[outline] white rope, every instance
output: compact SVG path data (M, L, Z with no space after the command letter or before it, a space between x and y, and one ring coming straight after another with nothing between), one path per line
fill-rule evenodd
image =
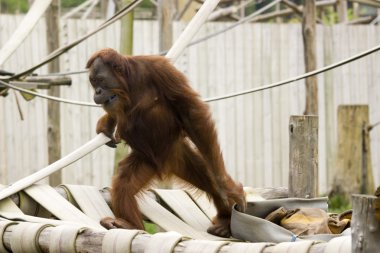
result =
M268 89L280 86L306 78L315 75L319 74L338 67L366 56L380 50L380 45L377 45L377 46L358 54L341 61L321 68L316 70L312 71L306 73L286 80L254 88L243 91L232 93L226 95L210 98L203 100L206 102L218 101L219 100L230 98L247 94Z
M273 88L287 84L304 79L311 76L316 75L349 63L353 61L357 60L380 50L380 45L379 45L358 54L345 59L339 62L334 63L313 71L308 72L298 76L294 77L278 82L254 88L243 91L236 92L220 96L213 97L204 99L205 102L211 102L243 95L260 91L268 89ZM73 104L89 106L97 106L97 105L84 102L68 100L62 100L61 98L43 95L36 93L14 86L18 90L22 90L23 92L42 97L47 98L49 97L55 101ZM8 84L0 81L1 84L8 87L13 88Z
M59 97L51 96L39 93L13 85L0 80L0 84L1 84L9 88L32 95L47 99L54 101L59 102L76 105L85 106L96 107L100 107L102 106L92 103L84 102L71 100L65 99Z

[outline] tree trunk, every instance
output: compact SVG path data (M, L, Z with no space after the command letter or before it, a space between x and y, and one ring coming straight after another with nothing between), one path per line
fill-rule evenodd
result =
M60 103L54 101L48 100L48 133L47 131L48 139L48 163L50 164L61 158L60 114ZM47 37L47 41L48 53L52 52L59 47L59 35L60 27L59 29L60 5L60 0L53 0L46 13ZM49 177L49 185L55 186L62 183L62 175L61 171L57 171ZM48 72L60 72L59 57L48 64ZM48 91L48 95L58 97L60 97L60 86L56 86L52 85Z
M316 69L316 9L315 0L309 0L305 2L303 13L303 21L302 25L304 48L304 53L305 69L307 73ZM317 77L313 76L306 78L306 107L303 115L318 115L318 98Z

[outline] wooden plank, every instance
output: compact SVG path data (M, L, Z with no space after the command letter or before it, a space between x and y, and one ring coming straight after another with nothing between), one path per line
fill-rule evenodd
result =
M284 185L282 181L282 177L276 175L281 175L281 171L283 170L280 165L281 163L281 152L280 135L280 131L285 129L281 129L280 122L280 109L282 105L279 103L280 99L280 88L275 88L270 91L271 100L270 104L271 110L270 110L272 121L272 130L271 134L272 138L271 142L272 150L271 154L272 158L273 174L272 186L276 187ZM279 62L281 62L280 55L280 40L279 25L270 25L271 39L270 47L272 48L272 54L276 60L271 60L270 68L271 74L271 82L273 82L281 80L280 75L280 66Z
M252 46L253 50L251 57L253 58L252 70L253 82L253 87L258 87L263 85L262 69L265 68L264 62L262 60L262 49L264 42L261 38L262 34L263 26L253 26L252 30L253 36ZM254 170L254 187L261 187L265 186L264 176L265 172L263 150L263 134L259 135L255 134L253 141L252 139L254 153L252 154L254 158L254 162L252 166ZM252 112L254 116L253 129L253 133L262 133L264 128L262 123L263 119L262 106L262 92L253 95L253 110Z
M280 137L278 145L281 151L280 156L280 168L281 186L288 185L288 177L289 157L288 153L283 152L289 149L289 135L287 134L289 118L292 101L296 99L290 95L291 90L294 86L284 86L279 88L278 88L280 93L279 104L280 117L279 121L279 125ZM290 76L289 60L290 58L290 50L286 50L292 43L288 40L288 36L294 37L298 36L291 31L287 25L280 25L280 38L279 45L280 43L279 60L280 67L279 74L279 79L284 80Z
M239 96L234 99L235 104L233 105L235 109L235 142L234 146L236 151L235 162L235 167L236 171L233 177L236 180L240 182L244 181L245 177L245 153L246 133L245 128L246 122L245 111L246 107L244 101L244 96ZM246 81L244 73L244 64L245 66L243 48L246 38L244 30L244 26L239 26L232 31L233 37L232 43L234 44L233 52L235 57L234 68L234 73L233 71L234 78L231 78L234 85L234 90L244 90L244 88Z
M244 129L243 129L245 137L244 140L244 162L245 160L244 169L244 178L240 181L245 183L245 185L255 185L255 171L259 169L259 168L254 167L254 135L255 137L254 128L254 122L260 119L256 119L254 113L254 94L248 94L238 99L243 99L244 107L244 119L242 120L244 123ZM253 63L253 42L254 44L253 35L253 27L247 23L243 25L244 28L243 33L245 34L245 38L243 41L244 48L242 62L243 60L244 78L244 90L252 87L255 85L254 80L252 73L254 68Z
M332 193L337 194L341 194L348 199L349 194L358 193L372 193L374 190L374 186L371 162L371 153L368 133L365 129L367 128L369 120L368 117L368 105L341 105L338 109L338 147L336 171L332 188Z
M321 96L324 100L324 111L320 110L321 116L323 115L325 120L323 125L320 122L320 129L325 128L324 135L325 136L323 149L326 155L325 160L320 159L320 163L325 163L326 171L325 180L327 181L327 185L331 184L333 176L331 171L335 164L335 155L334 151L336 147L335 142L336 138L333 130L334 128L334 94L333 71L330 71L323 74L324 80L322 85L323 95ZM323 53L324 57L323 61L323 65L328 65L333 63L333 58L332 31L331 27L323 27Z
M272 90L266 90L262 92L261 102L262 104L262 130L263 140L262 144L263 154L263 167L260 169L264 170L264 186L273 185L274 175L272 154L273 156L272 143L272 138L273 140L272 131L273 127L271 111L271 104L272 100L271 95ZM272 40L272 35L270 31L270 24L264 24L261 36L262 44L262 51L263 49L261 65L263 65L262 72L263 77L261 85L272 82L271 75L271 68L270 70L272 55L272 50L271 45L267 42Z
M317 197L319 193L318 190L318 116L291 116L289 124L289 136L290 140L289 151L289 197L312 198Z

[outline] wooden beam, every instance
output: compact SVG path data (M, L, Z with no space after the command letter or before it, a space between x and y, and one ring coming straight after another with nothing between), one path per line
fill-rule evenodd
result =
M276 11L261 15L252 20L252 22L259 22L274 18L291 14L295 11L293 9L288 8L278 11ZM326 7L324 6L334 5L336 2L336 0L327 0L325 1L319 1L316 3L316 7ZM303 6L298 6L298 8L297 9L301 11L303 10Z
M380 8L380 1L374 0L351 0L349 1L354 2L366 5L371 6L378 8Z
M32 83L36 82L37 83L43 83L51 85L71 85L72 81L70 77L62 76L29 76L25 78L26 83L27 82Z
M357 18L353 20L347 22L348 25L365 24L368 24L376 18L373 16L365 16L367 17L363 17Z
M289 197L312 198L318 196L318 116L291 116L289 124L289 140L290 144L289 151Z

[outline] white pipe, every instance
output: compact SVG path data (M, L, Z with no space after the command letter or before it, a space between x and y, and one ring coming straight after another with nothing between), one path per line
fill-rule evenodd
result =
M166 55L166 57L171 58L173 62L177 60L186 47L198 31L202 25L206 22L208 17L212 12L215 8L219 2L219 0L207 0L201 7L185 29L175 43L171 48Z
M50 4L52 0L38 0L40 1L35 1L26 15L15 31L9 39L1 49L0 52L0 66L9 58L30 33Z
M110 141L110 138L101 133L81 147L64 157L50 165L18 181L6 188L0 191L0 200L5 198L25 188L57 171L74 162L101 146ZM202 5L200 9L169 51L166 57L171 58L173 62L178 59L182 51L183 51L204 22L206 21L208 16L218 4L219 0L206 0L206 2Z

